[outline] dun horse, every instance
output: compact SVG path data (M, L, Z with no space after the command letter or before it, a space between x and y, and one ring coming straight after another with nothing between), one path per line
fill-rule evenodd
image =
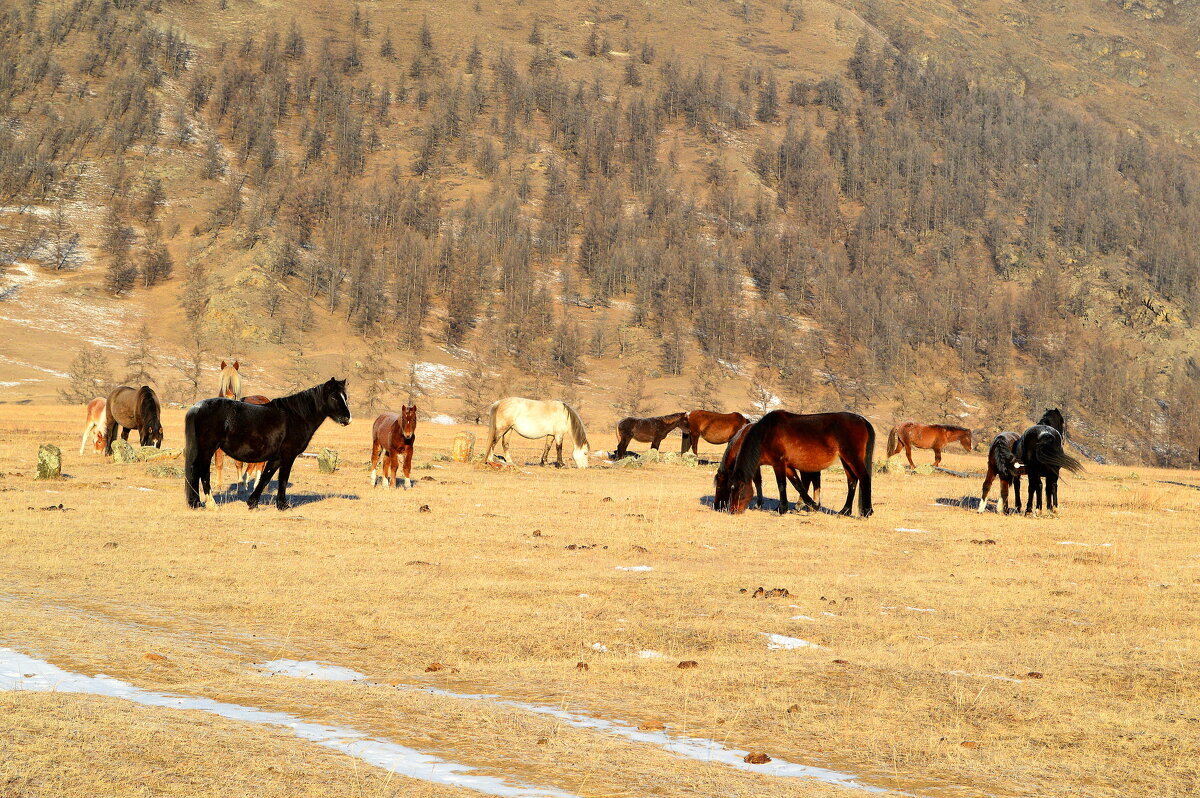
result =
M344 426L351 422L351 414L346 395L346 380L330 379L325 383L289 396L274 399L262 406L221 397L206 399L193 406L185 415L185 494L189 507L200 508L212 494L210 482L210 464L217 448L223 449L231 457L243 462L266 462L258 483L246 501L250 508L256 507L264 489L278 470L276 505L280 510L288 509L286 490L294 461L304 450L326 417Z
M911 421L906 421L895 427L889 433L887 455L888 459L904 448L910 467L916 468L912 458L912 447L931 449L935 452L934 467L940 466L943 448L958 440L966 451L973 451L971 430L963 427L937 424L927 425Z
M396 488L399 457L403 453L404 488L411 488L410 477L417 419L417 409L415 405L405 405L400 414L392 413L385 413L378 416L372 427L371 486L375 488L377 480L377 466L383 454L382 462L383 478L385 483L389 483L389 469L391 478L390 486Z
M120 428L122 439L127 441L131 430L136 428L139 433L139 445L144 446L153 445L161 449L163 430L160 418L160 406L155 392L148 385L137 389L127 386L121 386L112 391L107 398L105 413L107 431L104 454L112 456L112 445Z
M747 432L753 426L749 424L740 429L729 442L724 453L714 479L714 510L726 509L729 505L730 487L730 476L737 456L740 451ZM794 469L788 469L787 478L802 497L806 495L809 487L813 488L810 505L805 505L810 509L817 509L820 505L821 475L820 471L799 473L799 479ZM753 478L757 499L757 506L761 508L764 502L762 487L761 470L754 472Z
M489 462L495 445L500 442L504 462L511 462L508 451L507 435L511 430L528 439L547 439L541 462L542 466L546 464L551 444L557 445L557 466L563 466L562 453L564 441L569 439L573 450L573 458L578 468L587 468L589 444L581 418L575 410L561 401L553 400L542 401L516 397L508 397L492 404L489 409L489 442L483 462Z
M702 410L694 410L686 413L686 426L681 426L683 437L681 455L691 449L693 455L697 454L699 441L702 439L713 444L727 443L738 430L750 423L746 417L739 412L725 413L718 413Z
M648 418L626 417L617 424L618 443L614 458L620 460L626 455L628 444L633 440L644 443L649 442L653 450L657 451L663 439L677 428L687 430L687 415L684 411L661 416Z
M840 459L847 477L848 493L841 515L851 515L855 494L860 482L859 512L865 518L873 513L871 496L872 466L875 430L868 420L857 414L845 412L802 415L777 410L769 413L747 431L740 451L735 459L730 478L730 513L737 514L744 512L754 494L753 480L761 465L771 466L775 471L780 497L780 514L787 513L786 483L789 470L800 472L822 471ZM806 492L801 489L801 499L807 507L814 504Z
M1001 484L1001 500L997 510L1002 514L1009 514L1008 496L1010 484L1013 488L1015 505L1018 513L1021 505L1020 492L1020 476L1025 474L1025 468L1014 456L1013 449L1020 437L1016 432L1003 432L995 437L989 449L987 474L983 483L978 512L983 513L986 509L988 496L994 480L999 477Z
M1043 500L1042 479L1045 479L1046 508L1049 513L1058 513L1058 483L1060 470L1064 468L1073 472L1083 471L1082 463L1066 454L1063 448L1064 421L1061 412L1055 408L1046 411L1038 424L1026 430L1014 446L1014 456L1024 464L1029 481L1025 512L1026 516L1032 512L1036 495L1037 512L1041 513Z
M237 476L236 489L240 494L241 488L251 486L255 477L262 472L266 462L244 463L237 460L232 460ZM217 473L217 483L219 489L224 489L223 470L225 455L223 449L218 449L214 456L214 463ZM249 404L264 405L271 401L268 397L260 395L242 397L241 401Z
M95 452L100 453L104 451L107 438L105 413L106 403L106 398L95 398L89 402L86 408L85 422L79 454L83 455L90 438L93 439Z

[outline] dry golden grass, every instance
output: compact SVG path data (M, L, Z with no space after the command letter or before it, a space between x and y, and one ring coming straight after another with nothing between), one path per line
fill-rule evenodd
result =
M1195 473L1096 466L1063 484L1061 518L1005 518L937 505L936 499L977 495L981 480L891 473L876 476L876 515L868 520L752 512L737 518L708 509L712 470L665 463L632 468L490 470L434 460L459 428L424 424L418 429L416 487L410 492L367 488L368 419L321 429L309 450L332 445L345 459L340 473L322 476L308 459L293 472L294 511L229 503L214 511L188 512L179 480L151 478L143 465L120 466L77 455L77 407L7 407L0 432L0 547L4 552L0 636L14 647L84 673L104 672L144 686L294 712L314 721L352 726L459 761L586 795L820 795L844 790L704 764L511 708L395 689L387 681L502 694L666 727L788 760L834 767L895 788L935 795L959 785L967 795L1195 795L1200 721L1195 678L1200 607L1199 491L1161 481L1200 483ZM229 759L188 741L196 726L89 698L87 711L55 710L45 722L41 755L19 747L4 756L10 773L43 770L47 750L122 723L135 734L161 723L160 745L188 748L187 778L218 785L224 772L247 778L276 753L301 770L333 756L265 729L203 720L258 741L254 757ZM257 675L250 665L276 657L326 660L368 673L373 685L323 683ZM161 752L129 749L79 769L72 794L96 794L124 767L152 767ZM65 447L67 480L52 485L31 480L36 447L45 441ZM47 697L7 697L0 738L41 716ZM383 783L330 777L313 791L369 795ZM768 650L764 632L800 637L825 648ZM825 474L824 504L840 506L845 488L841 474ZM980 471L982 455L948 454L950 469ZM167 446L181 443L181 412L167 412ZM788 588L788 598L752 598L759 586ZM530 444L517 452L533 462L541 448ZM593 446L607 446L606 434L593 429ZM615 570L649 564L649 573ZM452 667L426 674L434 661Z

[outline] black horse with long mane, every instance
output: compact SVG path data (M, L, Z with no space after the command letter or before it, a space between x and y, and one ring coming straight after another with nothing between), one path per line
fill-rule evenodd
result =
M112 445L120 428L122 439L127 441L131 430L136 428L139 433L139 445L144 446L154 446L161 448L163 437L163 429L160 417L160 406L156 393L147 385L136 389L129 386L120 386L112 391L107 398L105 409L105 421L107 434L104 455L112 456Z
M1081 472L1084 468L1079 461L1065 453L1063 446L1065 423L1061 412L1055 408L1046 411L1038 423L1025 431L1012 448L1015 459L1024 464L1028 480L1025 514L1029 515L1033 510L1035 498L1038 512L1042 511L1043 497L1042 479L1045 479L1046 510L1056 514L1058 507L1058 483L1060 470L1064 468L1072 472Z
M247 499L249 508L256 507L264 488L278 470L277 508L288 509L286 490L293 462L304 450L323 421L327 418L346 426L352 419L346 395L346 380L331 379L325 383L289 396L274 399L263 405L256 405L225 398L210 398L197 403L187 413L185 419L185 492L189 507L200 508L211 494L210 465L217 448L240 462L266 463L256 486Z

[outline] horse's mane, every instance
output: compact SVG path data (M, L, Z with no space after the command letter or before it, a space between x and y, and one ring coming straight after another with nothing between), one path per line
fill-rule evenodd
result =
M731 470L732 476L730 484L731 490L734 483L741 484L752 481L760 466L763 441L768 431L776 426L776 420L781 417L776 415L776 410L764 415L760 421L754 423L746 432L741 448Z
M318 398L323 396L324 383L288 396L272 399L268 404L304 417L311 417L322 413L321 406Z
M943 424L933 424L928 426L953 432L969 432L972 431L968 428L960 426Z
M136 404L141 422L146 429L161 426L159 415L159 405L153 389L148 386L143 386L137 390L136 399Z
M672 413L658 417L659 420L666 424L673 425L678 424L687 417L687 413L681 410L680 412Z
M218 397L225 397L227 392L231 390L235 399L241 399L241 387L240 374L238 370L231 367L227 367L221 370Z
M577 412L569 405L562 403L564 407L567 411L570 419L570 426L575 448L584 447L590 447L582 420Z
M1061 412L1058 408L1052 408L1046 410L1037 424L1048 426L1056 430L1061 434L1065 435L1065 422Z

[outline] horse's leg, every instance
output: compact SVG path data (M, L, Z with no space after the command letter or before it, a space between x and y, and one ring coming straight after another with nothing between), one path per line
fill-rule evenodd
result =
M987 505L987 500L991 487L996 476L995 472L990 466L982 486L982 491L979 505L977 509L979 513L983 513ZM1001 479L1001 493L1006 503L1007 500L1007 484Z
M291 508L287 500L286 491L292 466L293 466L295 457L283 460L280 466L277 484L277 492L275 504L278 510L283 511Z
M843 457L841 461L847 478L848 491L845 504L838 515L851 516L854 498L856 494L859 480L859 477L854 473L854 469L848 461Z
M214 464L216 470L218 487L224 488L223 475L224 453L219 447L213 456Z
M248 507L252 509L256 508L264 489L279 466L278 460L268 460L260 473L258 482L254 489L251 493L247 500Z
M1057 516L1058 506L1057 496L1058 480L1057 475L1053 474L1048 474L1046 480L1047 508L1047 512Z
M936 468L940 466L941 461L942 449L936 445L933 449L935 456L934 467Z
M775 470L779 495L779 504L778 511L780 515L786 514L789 507L789 503L786 494L786 486L787 482L786 473L786 468L781 465L776 465Z
M765 499L762 488L762 483L761 468L755 470L753 477L753 481L756 493L757 502L757 506L760 510L764 505Z
M384 475L384 481L393 489L398 487L399 455L397 451L389 449L385 454Z
M616 450L614 459L619 460L625 456L630 439L622 433L618 433L618 444Z
M816 508L819 509L821 505L821 471L811 472L811 483L813 487L812 496L813 501Z
M512 461L510 457L507 436L509 431L507 428L504 433L500 437L500 442L502 449L502 455L506 464L512 464Z
M94 427L94 422L88 421L85 426L79 452L80 456L84 454L86 445L89 437L89 434Z
M121 438L127 442L132 430L129 428L122 427Z
M1000 486L1001 501L997 511L1002 515L1008 515L1009 499L1010 484L1006 479L1001 479Z
M1019 514L1021 509L1020 488L1020 476L1015 476L1012 483L1013 487L1015 512Z
M788 479L796 489L800 497L801 502L807 510L811 510L816 509L816 505L808 491L808 479L803 473L799 473L792 469L788 469Z
M656 434L651 443L651 449L657 451L658 451L664 436Z
M562 454L563 450L563 436L559 435L555 440L556 450L556 467L562 468L564 465Z
M1030 515L1033 511L1034 500L1036 494L1037 508L1040 512L1042 502L1041 495L1042 488L1040 476L1031 474L1029 477L1029 484L1027 490L1027 498L1025 514Z
M546 436L544 450L541 458L540 465L545 466L547 463L550 449L554 441L553 436Z
M914 464L912 457L912 448L911 444L908 440L904 440L903 444L908 461L911 468L916 469L915 462Z
M370 483L371 487L375 487L377 484L377 471L379 460L380 445L377 440L372 442L371 461L370 460L371 466Z
M411 488L412 482L410 477L411 473L411 465L414 448L412 444L407 444L405 448L403 466L403 470L406 489Z

